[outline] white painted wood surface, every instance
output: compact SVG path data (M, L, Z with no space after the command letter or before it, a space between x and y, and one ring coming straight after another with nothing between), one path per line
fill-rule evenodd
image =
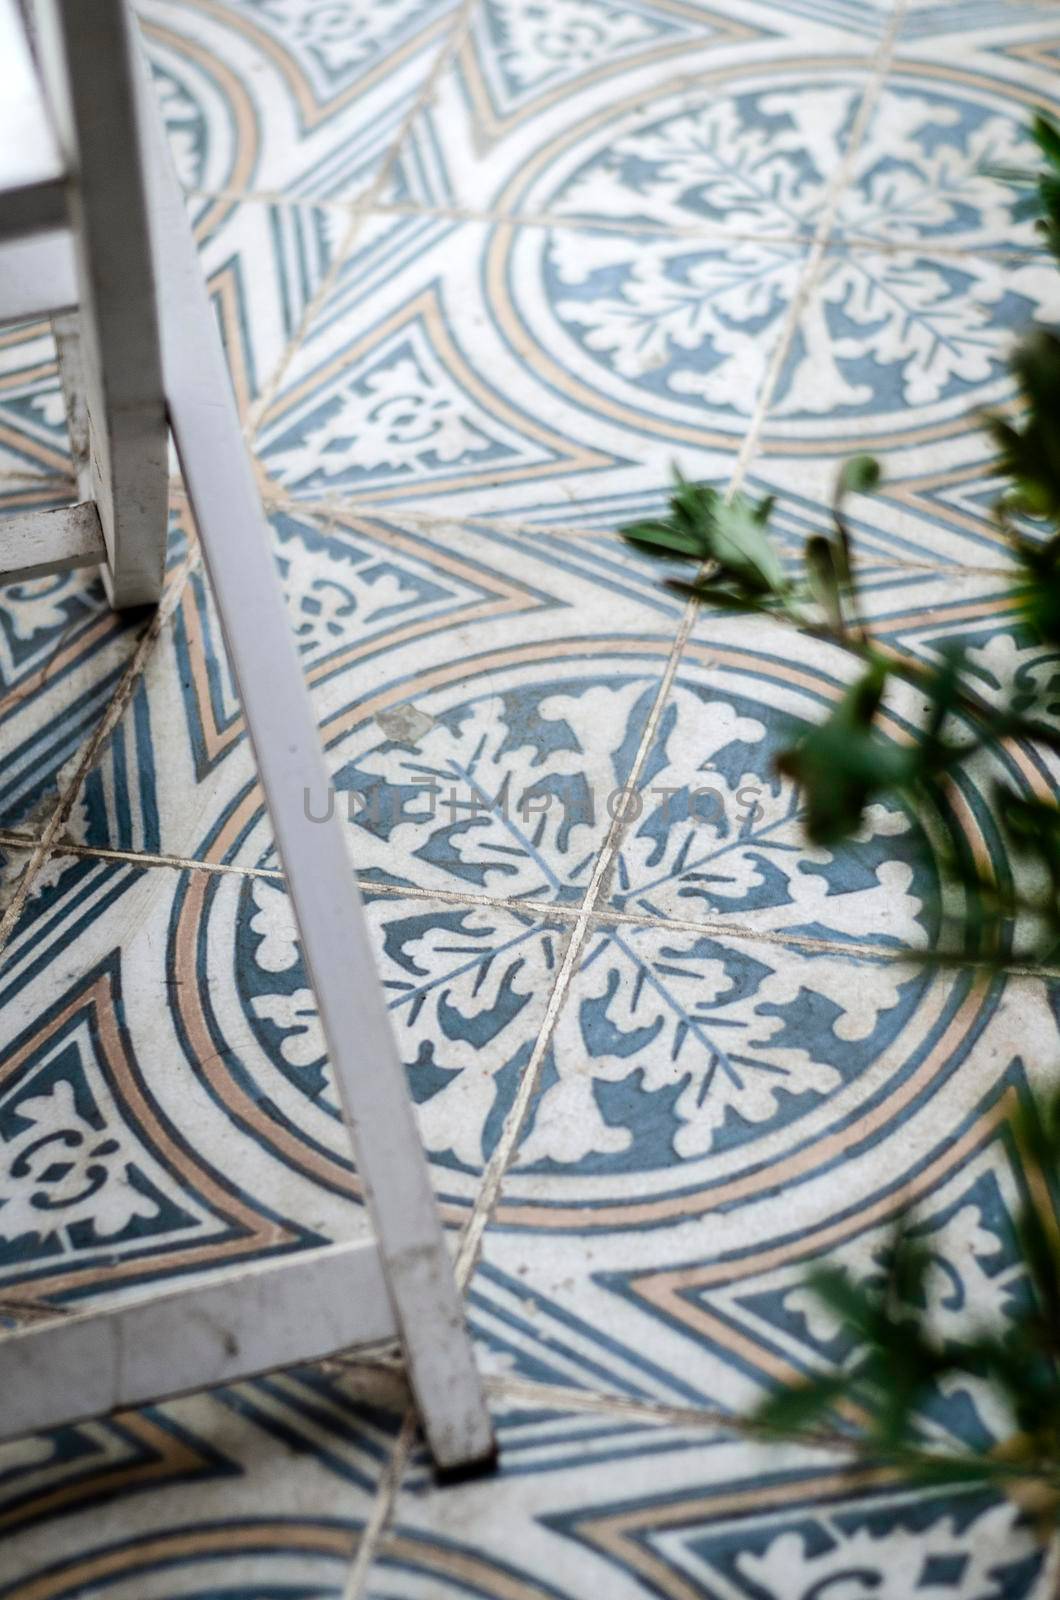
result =
M339 819L311 822L302 797L325 786L326 771L219 338L145 63L129 33L124 0L33 0L38 50L70 169L80 319L60 318L57 327L79 477L97 502L58 514L44 536L49 565L98 555L101 524L117 605L157 598L164 554L165 433L157 411L163 393L284 867L343 1109L377 1242L292 1258L141 1302L29 1329L0 1341L0 1435L7 1436L287 1364L398 1333L426 1433L438 1468L457 1469L492 1460L492 1432L463 1312ZM12 549L32 543L33 527L27 518L11 534ZM150 207L145 205L136 153L145 158ZM156 326L151 256L160 276ZM23 576L34 553L24 548L18 558Z
M340 819L314 823L305 815L304 794L323 792L328 779L225 361L157 108L151 105L148 171L158 272L163 371L173 433L268 805L340 1096L397 1313L411 1381L436 1463L446 1469L490 1459L494 1449L490 1422L399 1057L390 1024ZM141 89L145 111L153 96L142 64Z
M137 48L124 0L31 0L37 57L64 161L69 173L69 219L75 240L85 393L90 435L91 496L97 503L109 557L104 574L113 605L123 607L158 601L163 583L168 511L168 445L151 255L134 90L133 62Z
M49 573L101 565L107 557L95 502L90 501L46 511L0 518L0 585L32 578Z
M0 1338L0 1370L3 1376L0 1404L0 1440L260 1374L274 1367L323 1358L352 1345L378 1342L396 1336L397 1324L375 1241L330 1246L251 1265L223 1277L97 1311L90 1311L25 1328Z
M32 61L17 0L0 0L0 236L24 234L41 227L52 227L66 222L65 166Z
M73 242L68 229L62 228L24 238L0 241L0 323L29 321L74 307L77 302L76 266Z

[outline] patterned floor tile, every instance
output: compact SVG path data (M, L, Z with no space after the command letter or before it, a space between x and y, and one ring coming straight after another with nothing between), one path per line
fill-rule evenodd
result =
M209 193L250 191L320 199L356 200L377 180L455 19L454 0L393 0L370 7L303 5L286 0L145 0L140 11L182 178L188 188Z
M1060 1006L1055 982L925 965L915 953L941 936L938 850L950 829L1002 866L987 799L994 781L1055 793L1060 773L1021 745L976 762L921 830L896 806L875 806L850 850L813 849L775 756L835 704L855 669L841 652L778 626L686 605L616 529L662 508L675 461L689 478L778 497L771 523L792 572L808 535L827 531L837 470L857 450L882 458L880 491L847 503L867 620L880 639L923 660L959 641L985 698L1008 685L1052 691L1053 667L1013 623L989 446L969 416L1014 400L1006 353L1027 322L1060 320L1060 289L1017 196L984 169L1029 161L1028 118L1055 105L1060 36L1052 7L1029 0L743 0L372 0L143 0L144 34L261 478L278 568L334 781L307 812L341 811L451 1248L511 1142L467 1302L502 1446L497 1477L440 1491L417 1444L359 1600L694 1600L1042 1600L1053 1581L1012 1509L983 1497L911 1492L849 1452L767 1449L741 1438L738 1421L776 1384L845 1360L844 1337L803 1288L808 1263L826 1257L871 1278L895 1218L908 1211L933 1260L927 1310L944 1333L970 1315L1003 1319L1024 1289L1014 1231L1022 1174L1003 1120L1023 1095L1054 1080ZM0 1318L14 1322L366 1230L314 1006L211 597L180 497L173 518L174 610L100 742L55 855L39 865L32 848L129 664L145 619L113 619L90 573L0 590L0 907L15 925L0 958ZM0 1449L0 1600L339 1597L393 1449L407 1395L397 1371L299 1370ZM73 497L54 342L39 324L0 336L0 512ZM927 1435L989 1449L1003 1425L979 1389L955 1384L923 1413ZM884 733L901 740L920 714L906 692L886 702Z
M733 236L796 238L813 235L836 163L847 145L874 51L863 33L793 21L779 7L763 5L695 7L672 3L628 5L582 0L575 14L568 5L530 6L523 0L492 1L476 11L461 50L415 118L396 162L392 197L424 205L455 204L477 211L654 227L683 234L713 228Z
M734 248L722 238L682 241L627 232L376 218L367 225L330 295L319 308L259 430L255 447L269 480L301 499L334 498L362 509L388 502L437 514L519 517L542 501L574 505L583 497L651 492L667 479L674 454L688 457L695 475L726 478L808 255L803 243L758 241Z
M318 819L334 808L348 825L351 862L364 880L438 892L571 903L580 900L646 727L681 613L673 597L658 593L638 557L587 560L579 539L524 537L517 580L510 577L513 543L505 531L466 525L409 526L343 514L330 521L294 511L273 516L278 560L334 782L331 794L305 793L306 813ZM208 586L195 573L121 720L84 785L67 837L82 845L202 859L255 868L278 864Z
M814 643L792 629L702 608L663 708L635 792L616 804L627 824L615 852L607 904L634 917L677 919L717 930L730 926L750 932L804 936L842 945L874 944L920 947L930 938L938 916L937 872L922 832L896 805L871 807L856 843L834 853L806 841L798 791L775 767L779 754L794 745L805 728L823 720L857 672L855 665L839 648ZM898 690L885 722L890 735L899 740L919 707L911 693Z
M316 1011L283 885L275 878L151 868L87 857L58 856L37 875L0 967L2 1198L0 1259L7 1292L65 1299L341 1238L366 1227ZM537 1036L566 933L563 923L522 912L375 892L367 910L400 1048L448 1219L456 1222L473 1199ZM59 1138L78 1156L55 1163L53 1146Z
M902 43L924 43L938 39L952 50L955 46L965 52L972 36L978 32L986 35L988 47L998 41L1000 45L1029 43L1032 47L1054 33L1055 14L1048 0L968 0L957 8L944 0L910 0L900 21L898 36Z
M343 1379L304 1367L282 1375L0 1446L0 1523L4 1528L0 1589L6 1600L31 1596L68 1600L90 1593L112 1600L206 1600L207 1595L337 1596L371 1507L373 1491L391 1446L397 1420L384 1399L354 1399ZM112 1521L112 1506L117 1495L122 1509L120 1528Z
M59 791L103 716L147 623L143 612L119 616L111 610L98 575L90 570L36 578L0 587L0 733L4 754L0 783L0 829L33 828L43 824L58 798ZM22 503L12 510L43 510L72 501L72 491L56 495L55 485L42 494L18 496Z
M47 321L0 328L0 490L18 490L29 480L70 481L72 470L55 341Z
M968 414L1011 401L1015 391L1005 361L1015 339L1033 320L1048 323L1060 309L1056 267L1042 259L964 254L954 257L900 250L881 253L857 249L829 250L775 390L764 438L790 454L910 451L930 440L940 456L939 443L968 436Z
M591 946L557 1034L556 1058L564 1071L547 1073L519 1154L508 1174L471 1291L472 1317L489 1370L605 1394L748 1413L771 1385L840 1360L846 1351L837 1330L802 1287L810 1262L826 1254L868 1277L896 1219L908 1212L939 1263L931 1285L931 1312L951 1333L962 1318L1004 1315L1020 1273L1013 1218L1020 1205L1019 1163L1002 1124L1017 1095L1053 1080L1057 1039L1056 994L1042 983L1014 979L1005 984L779 951L774 947L692 947L662 930L633 934L628 956L608 934ZM973 1443L1001 1424L979 1394L971 1411L959 1395L928 1422ZM574 1147L577 1133L595 1128L599 1136ZM685 1018L674 1016L674 995L682 999Z
M201 259L221 331L237 400L245 417L251 405L279 374L285 357L298 338L304 316L341 250L350 226L350 218L338 208L245 201L211 200L192 210L196 216Z
M994 510L1006 486L994 471L991 443L985 431L972 426L961 438L938 445L928 440L908 450L879 458L883 476L872 496L849 496L843 508L855 556L862 567L905 565L923 572L948 571L958 578L962 570L997 575L999 580L1014 569L1011 546L999 526ZM781 458L774 449L756 461L745 488L758 499L770 493L778 497L770 523L786 556L799 561L809 536L834 533L832 510L838 478L848 454Z
M1039 155L1028 130L1036 110L1055 112L1060 102L1055 79L1042 75L1015 83L984 61L982 71L953 67L952 52L942 47L936 60L898 53L875 104L838 209L836 235L865 244L909 247L929 254L940 247L972 256L993 250L1041 252L1023 193L991 173L992 168L1036 171Z
M441 1493L412 1482L402 1495L368 1583L369 1600L462 1600L473 1595L526 1600L574 1600L603 1593L618 1600L669 1599L751 1600L765 1594L803 1600L857 1586L883 1600L944 1596L1017 1600L1038 1596L1043 1557L1011 1507L984 1496L912 1496L879 1472L823 1450L766 1449L702 1429L636 1426L607 1416L513 1411L501 1419L502 1466L499 1478Z

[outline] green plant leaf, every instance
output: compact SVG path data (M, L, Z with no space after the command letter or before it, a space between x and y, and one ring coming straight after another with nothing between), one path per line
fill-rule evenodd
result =
M777 1390L766 1399L755 1414L755 1421L765 1429L781 1432L794 1432L803 1430L821 1421L838 1400L846 1395L850 1387L850 1377L841 1373L816 1375L789 1387Z
M866 806L877 795L909 786L919 775L923 758L916 747L900 747L876 736L873 724L887 678L887 668L878 661L852 686L829 718L822 724L810 729L793 749L783 752L776 762L780 771L796 780L803 792L807 834L817 844L835 844L858 829Z
M1049 164L1060 172L1060 127L1052 117L1040 112L1034 116L1031 127L1031 134Z
M618 531L632 544L667 559L713 561L719 570L715 577L725 583L728 601L756 602L768 596L784 596L792 589L767 529L773 502L769 497L757 503L739 493L728 500L713 486L688 482L677 473L670 497L668 516L627 525ZM695 593L706 592L702 581L696 584Z
M1020 342L1011 360L1024 408L1024 416L1017 424L996 415L986 417L986 424L999 449L998 471L1013 480L1013 487L1003 504L1032 517L1060 520L1060 429L1055 421L1060 414L1060 337L1041 329Z
M805 560L811 592L820 605L831 627L841 633L844 627L842 592L844 586L845 552L840 553L834 543L820 534L808 540L805 549Z
M621 529L622 537L632 544L648 550L653 554L684 560L691 559L701 561L707 559L710 553L706 538L690 531L675 520L667 521L658 520L631 524Z
M788 585L781 560L768 534L767 525L773 502L769 497L756 505L740 493L727 502L720 499L711 508L711 554L721 568L739 577L754 590L767 593L782 592Z
M878 486L883 475L878 459L866 454L848 458L841 469L838 488L840 494L847 492L860 493L872 493Z

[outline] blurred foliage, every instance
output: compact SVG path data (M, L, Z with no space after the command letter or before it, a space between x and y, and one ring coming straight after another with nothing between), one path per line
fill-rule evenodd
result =
M670 586L708 605L766 615L838 645L859 663L858 674L829 717L780 754L777 767L801 787L807 833L813 841L836 848L862 828L866 807L887 796L924 815L975 753L1016 740L1060 754L1060 671L1048 672L1050 649L1060 658L1060 336L1044 329L1025 336L1011 359L1019 397L1011 412L982 419L998 450L995 472L1008 482L995 514L1012 552L1013 575L1007 612L1018 635L1045 648L1044 662L992 697L961 648L938 649L928 662L875 639L862 617L847 511L848 498L877 490L881 470L870 456L847 461L835 489L831 535L815 535L805 545L801 567L785 560L770 528L773 504L678 479L666 516L620 530L635 545L687 568ZM766 1429L814 1437L837 1412L866 1447L916 1482L990 1485L1004 1491L1032 1517L1044 1539L1060 1524L1060 1229L1057 1222L1060 1096L1046 1104L1024 1103L1008 1129L1021 1154L1026 1199L1017 1225L1028 1291L1002 1326L970 1327L962 1340L943 1339L932 1329L927 1290L933 1262L920 1231L906 1220L891 1238L880 1277L860 1283L839 1267L820 1267L808 1285L838 1322L852 1351L848 1362L772 1395L757 1419ZM993 791L992 820L1012 870L1004 883L984 872L959 834L941 866L976 914L963 920L957 942L924 958L1000 965L1014 960L1048 964L1060 957L1060 808L1000 783ZM1011 1419L1011 1433L988 1452L940 1447L926 1420L943 1383L985 1384ZM1047 247L1060 263L1060 124L1039 115L1031 130L1041 156L1039 171L994 174L1025 189ZM899 743L881 730L885 701L903 685L917 691L903 702L920 708L907 743ZM1019 949L1013 930L1030 928L1030 944Z
M687 568L668 585L712 607L769 615L841 646L862 662L862 672L823 725L806 728L798 742L778 757L778 769L801 786L807 835L816 843L835 847L859 832L868 806L890 796L921 815L946 813L946 784L976 752L1017 739L1060 752L1060 336L1044 329L1026 336L1011 358L1019 400L1011 414L982 419L998 450L996 471L1008 484L996 507L996 519L1012 550L1013 574L1008 613L1022 638L1058 652L1058 669L1043 686L1039 678L1013 685L1009 694L990 698L959 649L939 649L929 662L875 640L863 620L846 510L849 496L870 494L880 485L880 466L871 456L854 457L841 469L834 499L831 536L817 534L806 542L800 570L787 563L771 529L773 498L758 500L677 478L665 516L624 527L621 535L645 552ZM1011 859L1021 866L1020 887L987 876L959 841L942 859L945 871L976 911L937 953L941 959L1050 961L1060 948L1060 813L1054 805L998 788L993 818ZM1029 190L1046 243L1060 261L1060 126L1041 115L1031 129L1044 163L1040 172L1003 172L998 175ZM880 731L885 701L900 682L914 687L922 713L908 743L900 744Z
M1043 1540L1052 1536L1060 1519L1060 1229L1057 1222L1057 1174L1060 1169L1060 1096L1042 1104L1029 1097L1010 1118L1008 1130L1021 1156L1026 1198L1015 1225L1027 1292L1009 1297L1007 1317L994 1325L971 1325L962 1339L942 1338L933 1328L927 1311L929 1282L937 1262L908 1218L894 1233L883 1255L881 1275L861 1283L839 1266L821 1266L808 1277L808 1286L842 1330L850 1352L840 1368L776 1391L759 1410L756 1420L767 1432L819 1435L837 1412L855 1424L858 1439L871 1453L894 1464L913 1482L987 1484L1009 1495L1032 1516ZM942 1445L928 1419L945 1386L987 1387L996 1413L1010 1418L1011 1432L988 1451Z

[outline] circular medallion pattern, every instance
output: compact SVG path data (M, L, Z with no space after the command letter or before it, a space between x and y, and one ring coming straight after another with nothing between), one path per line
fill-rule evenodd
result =
M512 1204L548 1215L550 1208L667 1205L667 1197L749 1183L768 1166L771 1185L787 1161L805 1172L870 1126L879 1134L959 1059L991 1005L980 987L889 956L888 946L923 944L937 933L937 880L919 835L901 811L875 806L855 847L835 854L805 844L796 796L774 776L774 758L800 717L817 716L838 691L828 677L743 650L712 651L710 666L689 655L661 724L637 795L624 790L657 684L657 666L639 640L590 643L517 646L440 683L404 684L403 721L365 705L332 713L334 793L370 905L388 995L424 1138L448 1200L466 1205L511 1108L592 864L615 811L632 817L604 918L590 933L547 1057L506 1192ZM173 936L197 952L205 1010L187 1026L193 1058L215 1062L215 1091L238 1119L284 1158L343 1189L351 1179L313 998L286 897L276 880L220 878L180 910ZM238 838L241 859L275 867L267 819L235 796L208 847L215 856ZM480 895L517 904L453 904ZM307 797L316 816L328 799Z
M605 414L656 431L667 418L674 438L744 433L821 228L828 244L817 266L817 293L802 314L772 395L768 428L789 442L872 437L880 446L905 436L913 407L920 436L963 428L970 409L1000 402L1011 390L1005 361L1010 340L1032 320L1058 310L1055 271L1036 249L1033 228L1021 218L1021 192L992 175L993 170L1034 167L1034 147L1010 92L980 78L939 84L911 70L888 81L860 143L849 153L864 89L859 75L811 63L786 71L730 70L700 87L641 100L595 117L542 150L504 199L521 211L578 221L581 226L500 232L490 282L511 301L511 339L528 330L547 368L575 375L587 401ZM836 173L851 161L852 180L834 217L830 197Z

